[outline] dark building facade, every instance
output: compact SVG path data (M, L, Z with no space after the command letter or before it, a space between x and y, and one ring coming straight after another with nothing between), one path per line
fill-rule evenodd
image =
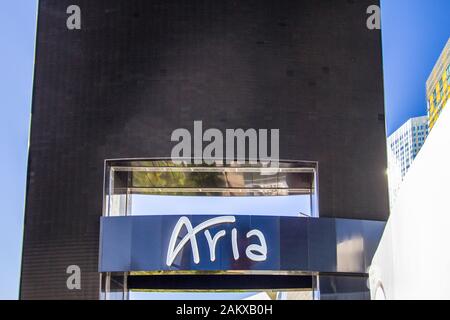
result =
M30 150L29 158L20 298L98 299L100 283L98 268L99 235L105 159L170 157L173 144L170 140L171 132L178 128L192 128L194 120L202 120L205 127L223 129L231 128L280 128L280 159L317 161L319 168L319 204L321 217L375 220L386 220L388 213L384 109L381 45L381 32L366 28L367 7L380 1L254 0L227 1L183 0L40 0L39 4ZM82 271L82 290L68 290L66 268L70 265L79 265ZM68 7L74 3L81 9L81 29L69 30L66 25Z

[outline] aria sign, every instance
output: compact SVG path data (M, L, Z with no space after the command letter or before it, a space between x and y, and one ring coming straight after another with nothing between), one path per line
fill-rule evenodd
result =
M314 272L328 272L365 273L384 228L384 222L338 219L267 216L244 216L163 215L159 216L135 216L101 217L99 272L153 272L159 274L163 272L222 272L237 271L243 273L289 271Z
M197 240L197 233L203 231L208 244L210 256L210 261L213 262L216 260L216 247L218 240L226 235L226 230L220 230L213 237L208 229L208 228L223 224L231 224L236 222L236 218L233 216L224 216L210 219L201 223L195 227L193 227L188 217L183 216L178 221L173 231L170 239L166 262L167 266L172 266L173 262L176 257L187 243L190 242L193 256L193 260L195 264L200 264L200 258ZM253 261L265 261L267 257L267 246L265 238L263 234L260 230L254 229L247 232L246 237L248 239L252 237L258 238L260 244L252 244L248 245L245 251L247 258ZM231 229L231 237L232 251L234 260L238 260L240 258L240 254L238 246L238 233L236 228ZM177 240L180 236L183 226L186 227L187 233L176 246Z

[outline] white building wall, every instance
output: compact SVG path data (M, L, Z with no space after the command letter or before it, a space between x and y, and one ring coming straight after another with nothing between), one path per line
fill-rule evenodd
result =
M450 299L450 108L446 107L439 120L433 129L405 178L399 190L397 199L378 249L374 257L370 271L370 282L372 298L384 296L388 299Z

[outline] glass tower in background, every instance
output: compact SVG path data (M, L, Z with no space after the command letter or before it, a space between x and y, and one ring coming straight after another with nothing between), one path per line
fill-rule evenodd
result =
M391 135L388 138L388 156L389 178L390 200L391 209L394 203L399 187L410 167L423 145L428 135L429 129L427 116L423 116L421 117L411 118Z

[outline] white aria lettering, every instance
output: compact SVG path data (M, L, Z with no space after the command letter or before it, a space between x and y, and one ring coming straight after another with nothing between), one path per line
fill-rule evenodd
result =
M210 253L210 257L211 261L215 261L215 249L217 241L222 237L225 236L226 232L225 230L222 230L219 232L212 238L209 231L207 229L205 232L205 236L207 239L209 247Z
M261 231L257 230L252 230L246 234L247 238L254 236L258 237L259 240L261 244L260 245L254 244L248 246L246 250L246 254L248 258L254 261L265 261L267 257L267 247L266 242L264 236ZM260 254L255 254L258 253Z
M239 259L239 252L237 242L237 231L234 227L232 230L232 248L234 259L237 260Z
M234 216L223 216L210 219L198 225L194 229L188 217L181 217L176 224L171 236L168 249L166 262L167 266L171 266L178 255L189 241L192 249L193 259L195 264L200 263L200 258L197 240L197 234L203 230L209 247L210 259L213 263L216 259L215 252L218 240L226 235L226 231L222 230L216 233L214 236L206 229L216 225L233 223L237 220ZM257 237L259 241L259 244L252 244L248 245L245 252L248 259L259 262L267 260L267 244L264 236L261 231L255 229L248 232L246 236L248 239L252 237ZM231 240L234 260L238 260L240 256L239 255L237 231L234 227L231 233ZM186 233L177 244L181 231L184 226L186 229Z

